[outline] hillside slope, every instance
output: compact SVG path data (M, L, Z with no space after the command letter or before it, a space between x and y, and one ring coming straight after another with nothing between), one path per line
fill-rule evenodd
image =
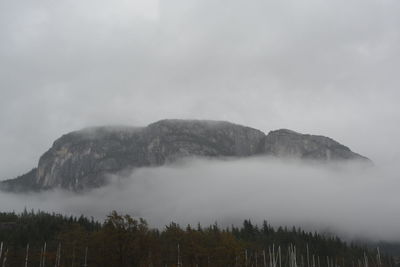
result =
M76 191L99 187L107 183L107 174L116 174L130 169L148 166L159 166L184 157L245 157L257 155L265 155L322 161L358 160L369 162L367 158L353 152L347 147L327 137L299 133L284 129L272 131L267 135L256 129L222 121L178 120L162 120L144 127L100 127L84 129L66 134L55 141L50 149L41 156L37 167L28 173L14 179L4 181L0 184L0 188L7 191L21 191L60 188Z

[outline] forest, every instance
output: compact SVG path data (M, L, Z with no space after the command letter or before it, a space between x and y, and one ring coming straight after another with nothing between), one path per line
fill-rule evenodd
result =
M220 266L273 267L371 267L396 266L393 258L380 252L379 248L372 248L345 242L334 236L308 232L299 228L273 227L266 221L260 226L254 224L249 220L245 220L241 226L220 227L217 223L209 226L195 225L182 226L173 222L161 229L152 229L144 219L119 214L113 210L101 224L92 218L68 216L37 211L25 211L19 214L13 212L0 213L0 266L32 266L39 267L52 266L56 267L67 266L75 267L80 266L90 267L95 266L163 266L194 266L205 266L209 267Z

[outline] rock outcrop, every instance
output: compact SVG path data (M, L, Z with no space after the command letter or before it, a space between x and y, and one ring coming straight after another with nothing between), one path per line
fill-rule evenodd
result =
M368 159L360 155L353 152L347 147L339 143L328 137L298 133L287 129L282 129L280 130L272 131L267 135L265 145L265 153L280 157L288 157L319 160L329 161L334 160L362 160L368 161Z
M287 157L322 161L343 160L360 160L368 163L368 159L351 151L350 149L327 137L303 134L288 130L280 130L272 131L267 135L256 129L227 122L217 121L182 120L163 120L142 128L132 127L101 127L91 128L69 133L56 140L53 145L40 159L37 167L26 174L16 178L4 181L0 184L0 188L7 191L21 191L60 188L76 191L80 191L101 186L107 183L107 174L116 174L130 169L148 166L159 166L184 157L246 157L256 155L269 155L279 157Z

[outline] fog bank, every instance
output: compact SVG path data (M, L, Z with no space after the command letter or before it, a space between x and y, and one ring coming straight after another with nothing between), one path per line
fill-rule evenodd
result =
M368 238L376 240L400 241L400 215L397 211L400 198L397 189L400 183L396 176L396 169L389 166L367 168L351 164L343 166L333 165L328 166L309 163L285 162L263 158L217 160L191 160L163 167L137 169L128 177L111 177L112 181L108 186L79 195L59 190L37 194L19 195L0 193L0 211L9 210L38 209L78 215L83 214L102 220L112 209L144 218L153 226L162 226L172 221L182 224L210 224L216 221L222 225L237 224L248 218L259 224L265 219L274 225L301 226L308 230L329 231L337 233L346 238Z

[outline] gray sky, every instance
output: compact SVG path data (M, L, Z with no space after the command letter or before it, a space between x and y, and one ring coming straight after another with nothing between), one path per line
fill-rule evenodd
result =
M133 1L77 0L51 1L1 0L0 8L0 179L10 178L23 173L36 165L39 157L63 133L88 126L107 124L144 125L163 118L190 118L226 120L251 126L266 131L278 128L288 128L302 132L327 135L341 142L378 163L399 161L400 110L398 103L400 96L398 72L400 68L400 2L396 0L337 0L333 1L257 0L244 1L184 0L137 0Z

